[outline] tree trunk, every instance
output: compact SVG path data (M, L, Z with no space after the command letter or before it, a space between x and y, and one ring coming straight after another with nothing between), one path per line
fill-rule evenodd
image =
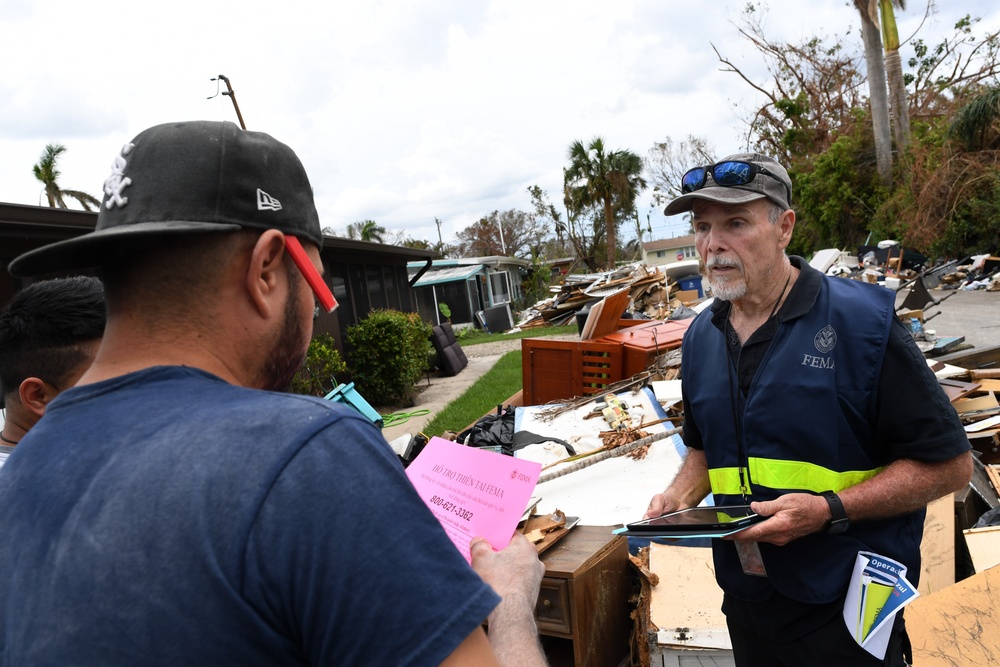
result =
M886 187L892 187L892 143L885 66L880 28L877 24L877 9L873 0L853 0L861 18L862 34L868 78L877 168L880 183Z
M893 0L880 0L880 8L882 20L883 38L885 50L884 60L889 86L890 110L892 115L894 136L897 150L902 153L909 144L910 130L907 95L899 53L899 39L897 26L894 13Z
M617 241L614 216L610 197L604 200L604 210L607 232L606 236L607 240L607 257L608 255L607 266L608 270L614 270L616 266L616 247Z
M899 53L898 51L890 51L885 54L885 65L888 78L891 100L890 106L894 123L893 127L897 150L901 152L908 146L910 135L910 126L908 114L908 102Z

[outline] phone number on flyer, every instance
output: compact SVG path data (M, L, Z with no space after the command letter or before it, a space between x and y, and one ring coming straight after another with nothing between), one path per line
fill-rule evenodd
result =
M473 517L473 512L467 510L462 507L435 495L430 498L430 503L438 506L445 511L452 513L466 521L468 521Z

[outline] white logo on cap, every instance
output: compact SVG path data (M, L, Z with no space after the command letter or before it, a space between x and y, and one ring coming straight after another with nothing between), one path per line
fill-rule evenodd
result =
M257 206L258 210L273 210L275 211L283 209L280 201L258 188L257 191Z
M112 173L106 180L104 184L104 192L110 197L105 203L106 208L110 210L116 205L121 209L129 202L127 197L122 196L123 190L133 182L130 178L124 176L124 170L127 164L124 156L129 154L130 150L135 146L131 143L127 143L123 147L119 156L117 155L112 164Z

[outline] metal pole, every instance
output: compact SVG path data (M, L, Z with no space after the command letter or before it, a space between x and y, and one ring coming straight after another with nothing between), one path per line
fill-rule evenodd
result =
M566 467L538 477L537 485L590 466L607 459L624 455L640 447L682 432L680 427L651 435L631 443L599 453Z
M224 74L219 74L216 78L210 79L213 81L224 81L227 87L227 91L222 91L222 95L231 97L231 99L241 127L244 131L247 129L236 99L234 91L228 78Z

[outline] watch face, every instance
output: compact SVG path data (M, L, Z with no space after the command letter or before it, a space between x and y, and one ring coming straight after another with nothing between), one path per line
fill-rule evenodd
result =
M828 534L840 534L846 532L850 526L850 520L846 518L832 521L828 529Z

